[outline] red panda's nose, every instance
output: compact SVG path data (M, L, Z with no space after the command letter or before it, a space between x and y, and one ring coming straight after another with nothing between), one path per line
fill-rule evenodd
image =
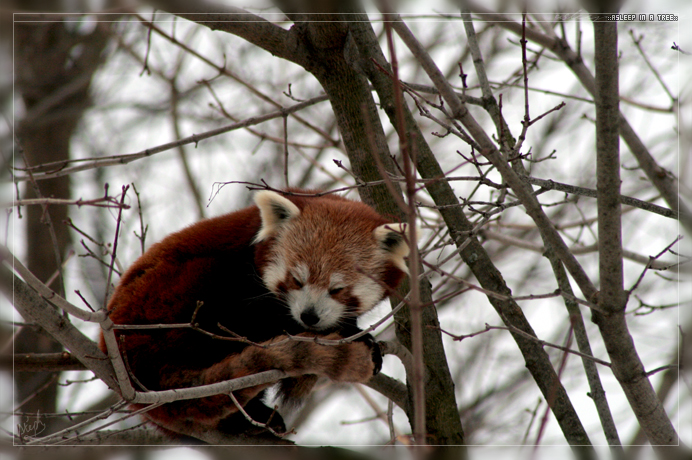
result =
M301 313L300 318L303 323L307 326L313 326L318 323L320 319L316 312L314 308L309 308Z

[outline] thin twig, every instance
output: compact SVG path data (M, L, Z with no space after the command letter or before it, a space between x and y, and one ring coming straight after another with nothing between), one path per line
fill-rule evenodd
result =
M0 208L8 208L16 206L39 205L43 206L48 205L74 205L79 207L86 206L109 208L118 208L122 206L125 209L129 209L129 205L118 203L113 197L104 197L88 200L81 199L73 200L69 199L51 198L22 199L0 204Z
M122 187L122 193L120 202L121 206L119 210L116 222L116 227L115 231L114 238L113 248L111 252L111 260L107 276L107 281L105 291L103 305L104 310L108 302L110 291L111 282L118 244L120 227L122 218L122 205L126 197L127 192L130 186L126 185Z
M138 14L134 16L145 26L153 30L159 35L180 48L190 55L192 55L216 70L220 75L224 75L234 80L244 86L251 92L261 99L278 108L283 107L279 103L275 101L270 97L259 90L249 82L225 67L214 64L211 60L202 55L194 49L181 42ZM332 145L339 145L339 139L333 139L325 131L309 122L303 118L291 112L290 115L299 122L325 139Z
M287 431L283 433L279 433L269 426L269 422L265 423L262 423L255 420L248 414L233 394L233 392L229 392L228 395L236 407L243 415L248 422L254 426L259 427L265 429L274 435L278 437L284 437L294 433L293 429ZM271 415L270 418L271 421Z
M289 187L288 168L289 155L288 146L288 116L283 116L283 128L284 140L283 144L284 152L284 173L285 187L287 188Z
M399 77L397 56L394 45L392 27L388 19L391 5L387 1L381 0L379 7L383 14L387 45L390 56L395 109L395 119L399 140L400 151L404 162L404 173L406 180L406 187L407 203L403 203L398 194L392 193L407 218L408 225L406 238L410 249L408 266L411 280L410 284L409 303L411 319L411 349L413 361L412 370L412 375L407 376L412 388L413 402L413 430L417 445L422 446L426 445L426 408L424 375L425 375L422 316L420 296L420 283L418 276L420 268L419 254L417 249L415 194L416 193L414 168L417 163L413 146L416 142L404 134L405 128L402 87ZM422 455L421 451L417 449L416 455Z
M107 418L127 405L127 401L121 400L106 410L101 412L97 415L74 425L57 432L44 437L35 439L26 445L32 445L53 444L48 442L53 439L62 437L62 436L71 432L75 432L77 429L90 424L99 420L102 420Z
M225 133L261 123L273 119L283 117L287 113L291 114L310 106L328 99L325 94L296 105L260 116L247 118L242 121L201 133L179 139L134 153L81 159L64 160L40 165L26 169L27 174L20 176L14 176L13 181L20 182L30 180L33 171L37 170L40 172L33 172L34 180L43 180L72 174L76 172L116 165L125 164L169 150L176 148L181 145L196 144L203 140L211 138ZM78 164L75 166L66 166L69 164Z
M557 190L576 195L597 198L597 190L577 186L539 178L532 177L525 175L519 176L523 181L534 185L538 185L548 190ZM638 208L670 218L678 220L681 218L679 212L628 196L620 195L621 203L630 206Z
M526 30L527 0L522 2L522 36L520 41L521 45L522 55L523 79L524 87L524 109L525 107L524 117L522 121L522 131L513 150L520 153L521 147L526 137L527 131L531 123L529 112L529 102L528 79L527 61L526 50L527 49Z
M547 406L543 416L541 422L537 435L536 440L534 443L532 455L535 456L540 446L541 440L548 422L551 407L553 406L556 395L557 385L558 385L564 371L568 359L571 352L565 351L561 359L557 374L558 381L553 386L549 399L547 399ZM573 327L570 325L567 338L566 337L564 348L568 349L571 343L573 335Z
M607 367L611 367L611 363L572 349L566 346L557 345L538 338L512 326L492 326L486 323L485 325L485 329L471 333L462 335L456 335L441 329L439 330L443 333L451 337L456 341L461 341L467 338L471 338L490 331L493 330L506 330L520 335L538 343L543 347L545 346L554 348L576 355Z
M134 183L132 183L133 190L136 196L137 200L137 206L139 218L140 229L140 233L138 236L135 230L134 234L140 242L141 254L144 254L145 250L145 242L146 236L148 229L148 225L144 226L140 196L139 192L138 192Z
M641 43L644 37L643 34L636 38L634 30L630 28L629 33L633 42L638 50L640 54L649 68L653 73L670 99L674 104L677 99L672 93L668 87L665 83L662 77L656 68L651 62L648 58L643 49Z
M643 279L648 270L653 267L655 261L672 248L676 243L682 239L682 235L678 235L676 239L655 256L650 256L648 261L645 267L635 283L630 289L626 291L628 299L633 291L635 291Z

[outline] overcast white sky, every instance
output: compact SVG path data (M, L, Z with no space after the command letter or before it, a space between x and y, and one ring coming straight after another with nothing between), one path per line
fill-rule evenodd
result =
M341 394L322 406L303 427L295 438L298 443L315 445L336 443L346 445L376 442L386 435L386 426L371 424L342 425L343 419L356 420L368 417L373 414L354 391ZM675 41L682 49L692 52L692 3L688 0L664 0L656 2L628 1L623 8L623 13L652 14L672 12L678 14L679 22L661 28L667 34L676 37ZM678 54L679 62L678 73L679 79L672 87L674 92L679 90L682 97L689 100L692 96L692 57ZM207 458L206 454L188 449L173 449L152 454L154 460L194 460ZM487 457L492 451L493 459L514 459L518 456L513 448L502 448L491 451L489 447L472 449L471 458ZM453 11L446 1L432 0L425 2L401 2L410 5L410 12L431 11ZM569 449L563 446L551 448L543 446L534 459L547 459L567 457ZM682 414L679 429L680 436L688 445L692 445L692 414ZM147 132L134 142L145 147L156 145L168 141L165 137L156 138L155 133ZM388 375L403 378L402 368L389 356L385 362L384 370ZM690 133L686 133L687 139L681 139L681 164L689 168L691 162L686 160L690 153ZM562 437L555 423L548 424L547 444L554 442L560 445ZM681 126L689 129L692 122L692 105L687 104L688 113L680 113ZM15 240L15 247L19 256L23 253L20 228L16 228L12 235ZM407 423L402 412L396 410L397 426L406 431ZM0 302L3 317L8 318L12 309L3 298ZM532 324L538 331L549 330L549 324L543 324L532 318ZM636 126L646 126L648 121L645 115L630 121ZM3 391L0 400L2 407L9 407L8 391ZM81 396L94 399L100 397L99 391L82 392ZM683 181L689 186L690 171L678 171ZM575 396L575 404L590 404L588 398ZM384 307L365 319L365 324L384 312ZM0 185L4 197L15 191L5 185ZM1 381L3 390L11 389L11 383L5 377ZM548 0L532 1L533 5L544 4L550 6L555 3ZM214 214L220 214L224 205L218 203L216 208L210 208ZM381 405L385 405L384 399L370 392ZM192 215L180 220L180 226L185 225ZM162 187L174 189L177 185L163 183ZM347 416L343 415L344 406L352 409ZM648 128L665 130L670 128L665 126ZM692 291L692 287L683 285L682 290ZM623 440L629 439L630 433L622 434ZM651 348L655 350L656 342L652 338ZM409 11L406 6L402 6L401 12ZM636 78L636 75L628 75L623 78ZM473 327L468 327L462 332L469 332ZM570 78L569 71L565 70L566 78ZM618 407L618 400L616 396L614 407ZM457 320L453 317L449 317L451 323ZM240 6L239 2L227 2ZM223 201L228 204L229 195ZM590 433L597 430L587 428ZM163 188L160 193L168 193ZM486 321L479 316L478 321ZM685 410L691 409L689 403ZM608 452L604 446L601 451ZM512 116L511 109L507 115ZM91 333L96 334L92 327Z

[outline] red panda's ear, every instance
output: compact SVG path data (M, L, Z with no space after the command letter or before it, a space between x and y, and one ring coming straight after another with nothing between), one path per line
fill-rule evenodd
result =
M373 232L375 238L380 244L381 248L387 252L394 265L403 271L408 274L408 268L404 258L409 255L410 249L406 241L410 241L410 234L407 229L407 224L399 223L383 224L376 228ZM418 236L421 232L416 232Z
M275 192L269 191L261 191L255 195L254 200L260 211L262 224L260 230L255 238L253 242L258 243L276 234L283 225L300 214L300 210L296 205L286 198Z

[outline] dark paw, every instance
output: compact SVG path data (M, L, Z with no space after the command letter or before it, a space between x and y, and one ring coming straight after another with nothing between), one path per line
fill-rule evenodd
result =
M381 351L380 347L371 334L367 334L355 340L364 343L370 347L372 351L372 359L374 366L373 375L377 375L381 371L383 360Z
M377 375L381 371L383 360L380 347L377 342L373 342L372 356L373 362L375 366L373 371L373 375Z
M339 333L342 337L347 338L354 335L363 332L357 325L354 318L353 320L347 320L339 324L339 326L332 331Z

